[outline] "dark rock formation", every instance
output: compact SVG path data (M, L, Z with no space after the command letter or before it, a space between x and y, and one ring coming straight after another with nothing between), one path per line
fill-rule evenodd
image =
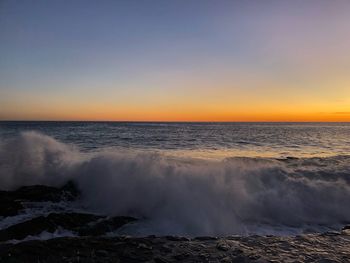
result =
M93 236L101 235L116 230L123 225L135 220L134 218L128 217L118 217L110 218L91 214L75 213L52 213L47 216L40 216L35 218L9 227L0 231L0 241L13 240L11 239L21 240L28 236L33 236L38 235L44 231L51 233L53 233L60 228L74 232L82 236L89 235L95 235Z
M53 187L41 185L27 186L22 187L12 192L8 192L8 195L12 197L15 200L21 200L35 202L52 201L50 202L68 201L72 201L76 199L79 195L79 191L78 190L73 182L69 182L60 188Z
M69 182L62 187L58 188L40 185L28 186L22 187L14 191L0 191L0 216L4 216L4 217L17 215L23 208L22 201L31 202L44 202L51 201L49 202L71 201L75 200L80 194L78 190L73 182Z
M157 237L152 236L143 238L119 237L111 238L97 237L58 238L45 241L29 241L16 244L0 244L0 262L6 263L27 262L48 262L52 263L61 262L84 262L88 263L97 262L221 262L330 262L349 262L350 256L350 236L340 233L336 234L314 234L292 237L256 236L248 237L232 237L213 239L197 239Z
M7 196L7 192L0 191L0 216L6 217L8 216L12 216L16 215L24 208L20 202L14 200L10 197Z
M96 222L90 223L90 224L86 226L80 227L76 230L80 236L99 236L116 230L122 226L129 223L136 221L136 219L132 217L122 216L119 216L115 217L105 217L100 219Z
M293 237L269 236L257 236L241 237L237 236L222 238L206 236L193 238L173 236L158 237L152 236L142 238L130 237L107 237L106 234L114 231L126 224L131 223L137 219L130 217L111 217L86 213L76 213L58 210L60 213L51 213L47 215L45 208L39 215L35 213L36 217L23 222L22 214L19 221L7 220L18 223L0 230L0 263L8 263L25 262L29 263L84 262L88 263L99 262L155 262L159 263L174 262L262 262L350 262L350 225L345 226L340 232L329 232L321 234L307 234ZM79 197L79 192L73 183L69 183L60 188L44 186L27 186L12 192L6 191L0 191L0 216L14 216L31 203L49 202L72 201ZM44 232L54 233L58 229L70 230L78 237L65 237L45 240L22 241L29 236L36 236ZM13 245L12 241L16 239L19 243ZM51 204L45 207L52 208ZM2 226L8 226L7 222Z
M350 225L347 225L343 227L342 230L350 230Z

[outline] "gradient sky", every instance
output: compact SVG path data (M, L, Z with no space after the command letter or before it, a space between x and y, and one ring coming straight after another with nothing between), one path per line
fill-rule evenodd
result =
M190 121L350 121L350 1L343 0L245 1L139 0L109 1L49 0L0 0L0 120L77 120Z

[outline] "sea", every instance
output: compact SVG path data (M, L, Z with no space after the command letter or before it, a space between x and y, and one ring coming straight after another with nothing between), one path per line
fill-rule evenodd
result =
M164 153L164 154L203 158L218 159L229 157L274 157L278 158L289 157L320 157L350 154L350 123L173 123L151 122L29 122L15 122L0 122L0 139L9 138L26 131L35 131L52 137L64 143L75 145L82 151L94 151L106 148L114 148L120 150L132 150Z
M133 216L139 218L138 223L122 228L117 234L138 235L183 235L188 236L211 235L218 236L264 234L285 235L338 230L350 221L350 123L236 123L118 122L1 121L0 126L0 189L12 190L25 185L41 184L59 186L68 181L74 181L83 194L79 203L65 204L66 209L83 209L100 214ZM48 211L42 208L32 213Z

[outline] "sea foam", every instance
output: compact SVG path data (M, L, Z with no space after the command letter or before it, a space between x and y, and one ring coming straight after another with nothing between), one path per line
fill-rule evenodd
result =
M137 231L142 234L226 235L251 233L264 226L286 229L295 228L311 228L336 226L350 221L350 156L339 156L323 158L282 159L256 158L229 158L219 161L172 157L153 153L124 152L120 150L103 150L93 153L83 153L73 146L61 143L48 136L34 132L24 132L14 138L2 140L0 146L0 187L5 190L12 190L24 185L42 184L46 185L59 186L72 179L82 192L82 205L93 211L110 215L123 215L141 218Z

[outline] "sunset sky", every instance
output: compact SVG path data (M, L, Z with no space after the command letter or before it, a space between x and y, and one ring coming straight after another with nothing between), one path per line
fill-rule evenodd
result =
M0 120L80 120L153 121L350 121L350 1L333 0L255 1L154 0L94 1L0 0Z

